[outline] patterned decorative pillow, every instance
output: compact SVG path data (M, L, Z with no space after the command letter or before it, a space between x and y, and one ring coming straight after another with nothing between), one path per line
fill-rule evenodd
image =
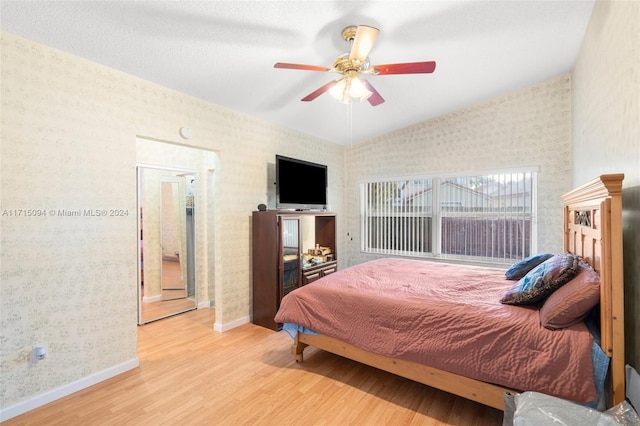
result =
M552 293L545 301L539 312L541 324L545 327L551 329L559 329L568 327L581 321L588 315L591 310L600 300L600 276L587 262L579 261L579 273L571 280Z
M511 288L500 300L501 303L513 305L526 305L535 303L543 300L557 289L573 278L579 272L579 258L569 253L555 255L537 266L530 271Z
M540 264L552 257L554 255L549 253L543 254L538 254L530 256L520 261L513 264L505 273L506 279L511 280L518 280L524 277L527 273Z

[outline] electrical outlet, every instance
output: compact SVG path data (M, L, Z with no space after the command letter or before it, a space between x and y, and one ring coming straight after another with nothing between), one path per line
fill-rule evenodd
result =
M47 355L47 345L45 344L38 344L32 346L31 357L31 363L33 364L37 363L37 362L45 359Z

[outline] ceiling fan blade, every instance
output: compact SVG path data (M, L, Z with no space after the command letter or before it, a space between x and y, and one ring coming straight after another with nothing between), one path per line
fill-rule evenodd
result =
M329 71L332 69L328 68L319 66L299 64L287 63L277 62L279 63L274 64L274 68L291 69L301 70L320 71Z
M315 99L322 94L330 89L337 84L338 80L333 80L311 93L305 97L301 99L301 101L306 102L311 101Z
M357 28L354 40L352 46L349 58L351 60L357 59L361 63L365 62L373 45L376 40L379 33L379 29L370 26L360 25Z
M372 74L382 75L395 74L403 74L426 73L430 73L434 72L436 65L435 61L430 61L426 62L402 63L397 64L375 65L373 68Z
M372 106L376 106L384 102L386 102L385 101L379 93L367 80L363 79L361 79L361 80L365 86L372 94L367 100L370 104Z

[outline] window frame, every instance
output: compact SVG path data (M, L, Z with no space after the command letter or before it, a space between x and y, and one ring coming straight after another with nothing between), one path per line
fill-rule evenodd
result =
M472 263L486 265L504 266L513 262L516 258L462 255L442 254L443 218L448 217L442 206L441 184L445 179L458 178L481 177L521 174L531 174L531 193L530 197L531 211L527 213L526 202L522 214L530 220L529 248L524 246L527 239L523 238L522 253L533 254L537 252L537 234L538 200L537 188L539 177L539 166L527 166L514 168L440 174L431 174L394 177L375 178L360 181L359 185L360 205L360 253L367 255L378 255L417 258L439 259L450 262ZM374 183L384 184L417 181L429 180L431 184L431 211L423 213L417 216L431 219L430 252L409 252L386 248L373 249L366 246L368 233L367 220L371 216L367 214L367 188Z

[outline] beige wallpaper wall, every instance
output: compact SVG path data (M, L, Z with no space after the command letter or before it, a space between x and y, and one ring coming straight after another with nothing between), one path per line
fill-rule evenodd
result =
M428 174L491 170L524 166L538 166L539 219L538 246L540 251L562 251L562 194L571 188L571 78L567 75L431 120L423 122L354 146L347 151L347 194L352 194L348 198L347 247L350 265L375 257L360 253L359 206L358 185L362 180L377 177L398 177Z
M640 27L640 1L607 1L597 0L592 15L573 74L573 130L574 140L573 155L575 166L573 173L573 184L580 185L601 174L610 173L624 173L623 192L623 237L625 292L626 361L640 371L640 286Z
M267 203L267 170L276 153L323 163L329 166L330 203L335 211L343 211L343 147L233 112L2 31L1 46L1 200L0 341L0 406L4 412L19 404L136 359L136 287L137 283L136 236L136 136L186 144L178 135L179 127L190 126L194 134L188 145L216 151L218 164L206 179L214 188L214 200L205 200L212 212L210 232L214 234L215 245L208 271L215 283L216 323L220 328L250 319L250 215L259 203ZM32 344L46 342L50 351L47 359L30 368L28 360ZM124 216L109 216L116 209L129 212ZM101 216L91 216L84 212L99 212Z

